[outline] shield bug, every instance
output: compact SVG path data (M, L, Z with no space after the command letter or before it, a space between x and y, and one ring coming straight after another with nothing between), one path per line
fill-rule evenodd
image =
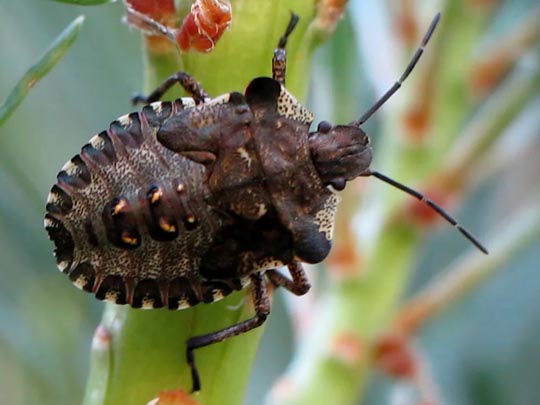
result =
M140 308L184 309L200 303L211 303L237 290L251 286L255 312L252 318L213 333L190 338L187 342L187 360L192 371L193 390L199 390L201 385L194 357L194 350L246 332L261 325L271 311L266 284L280 285L296 295L306 294L310 287L301 263L320 263L330 252L334 218L339 199L336 192L345 188L347 182L359 176L373 176L421 200L454 226L485 254L487 249L438 205L421 194L371 169L372 152L368 137L360 127L398 90L420 58L439 20L436 16L400 79L359 119L345 125L333 125L323 121L311 132L310 127L314 118L285 88L286 68L286 44L299 18L293 14L284 34L280 39L272 63L273 77L258 77L249 83L244 93L234 92L211 99L194 78L182 71L172 75L148 96L137 95L133 101L147 104L141 111L125 115L112 122L108 129L96 135L60 171L48 197L45 226L53 243L58 266L78 288L92 293L99 299ZM177 82L193 97L167 102L158 101L167 90ZM275 269L287 266L291 278L286 277Z

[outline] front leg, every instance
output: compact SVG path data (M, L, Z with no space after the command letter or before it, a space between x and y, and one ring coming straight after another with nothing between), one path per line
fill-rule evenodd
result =
M187 349L186 353L187 361L191 369L192 379L192 392L199 391L201 387L199 372L195 363L194 350L211 344L220 342L228 338L236 336L247 332L263 324L270 312L270 302L265 282L261 273L255 273L250 276L252 287L252 294L255 310L255 316L252 318L234 325L215 332L190 338L187 342Z
M142 103L148 104L160 100L164 93L171 88L174 84L178 83L186 92L192 96L196 104L203 103L209 96L207 92L202 87L199 82L195 80L192 76L184 72L176 72L164 81L151 93L147 97L142 94L137 94L132 97L133 104Z
M301 263L295 260L294 262L287 265L288 269L292 277L292 280L288 278L276 270L269 270L265 273L269 279L274 285L282 287L294 294L299 296L307 293L311 287Z

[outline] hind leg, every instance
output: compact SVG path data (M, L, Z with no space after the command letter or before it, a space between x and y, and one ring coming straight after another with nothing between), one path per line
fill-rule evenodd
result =
M186 353L187 361L191 369L192 379L192 390L195 392L201 390L201 385L199 373L195 363L194 350L199 348L204 347L247 332L263 324L270 312L270 302L265 281L261 273L255 273L250 276L252 287L252 294L255 310L255 316L247 320L215 332L204 335L192 337L187 342L187 349Z

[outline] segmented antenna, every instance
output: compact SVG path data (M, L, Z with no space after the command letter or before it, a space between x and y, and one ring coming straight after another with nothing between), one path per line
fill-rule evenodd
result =
M415 67L423 53L425 47L429 41L440 19L440 13L437 13L433 19L420 45L411 59L402 75L386 93L370 107L368 111L362 115L360 119L352 122L348 125L356 126L360 126L368 120L374 113L380 109L393 94L397 92L403 83Z
M388 184L403 191L424 203L432 209L458 230L472 243L481 251L485 254L488 254L488 250L479 242L477 238L472 235L468 230L463 227L441 207L436 203L419 192L400 183L376 171L371 170L365 174L367 175L371 175Z

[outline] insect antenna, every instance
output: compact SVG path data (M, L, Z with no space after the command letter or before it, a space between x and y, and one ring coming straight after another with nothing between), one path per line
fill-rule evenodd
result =
M437 13L433 19L420 45L411 59L402 75L387 92L372 105L367 112L362 115L360 119L352 122L348 125L356 126L360 126L364 123L377 111L383 106L386 102L401 86L415 67L423 53L425 48L431 37L440 19L440 13Z
M432 209L458 230L472 243L481 251L485 254L489 254L487 250L468 230L463 227L448 213L436 203L419 192L400 183L376 171L369 170L366 175L373 176L386 183L394 187L399 189L412 196L424 203Z

